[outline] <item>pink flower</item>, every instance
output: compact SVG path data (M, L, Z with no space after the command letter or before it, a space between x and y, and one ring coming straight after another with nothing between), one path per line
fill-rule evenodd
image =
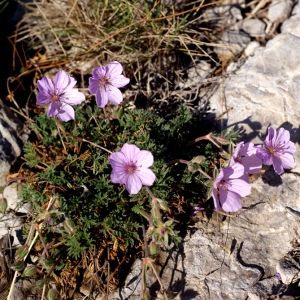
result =
M80 92L75 88L76 80L68 75L61 69L54 77L52 81L47 77L45 75L42 79L37 81L39 92L37 98L37 105L44 105L49 104L48 113L46 114L50 117L54 117L57 116L60 120L64 121L68 121L75 118L73 106L79 104L85 100L84 94Z
M296 150L294 143L290 141L290 132L282 128L276 131L274 128L270 127L268 129L268 134L265 140L262 145L257 146L257 150L256 154L258 158L262 159L265 165L271 165L273 164L275 172L278 174L282 174L284 171L284 169L292 169L294 166L294 160L293 155Z
M231 160L230 165L234 164L235 163L239 163L243 166L246 173L251 174L255 174L260 172L262 167L262 160L257 157L256 154L257 149L255 148L253 143L251 142L244 144L244 142L240 142L236 147Z
M222 207L224 211L229 212L235 212L242 208L240 197L244 197L250 194L251 188L248 175L245 173L244 168L240 163L236 163L221 170L219 174L214 181L214 186L212 191L212 195L214 200L214 204L217 212Z
M115 104L118 104L122 102L123 98L121 91L117 88L123 87L129 83L129 79L120 74L122 73L123 69L120 63L116 61L112 61L106 65L106 67L103 66L93 69L92 74L93 77L89 77L89 93L96 95L96 100L97 106L103 108L107 103L109 101Z
M116 152L111 154L109 159L113 169L111 175L111 182L116 183L125 184L129 194L136 194L139 192L143 185L147 186L151 186L156 178L154 173L148 168L153 164L153 156L150 151L145 150L141 150L134 145L125 143L122 148L120 152Z

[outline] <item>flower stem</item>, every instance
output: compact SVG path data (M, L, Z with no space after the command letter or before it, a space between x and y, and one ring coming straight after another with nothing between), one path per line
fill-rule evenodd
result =
M64 143L60 130L57 118L55 116L54 118L58 131L58 133L60 137L62 144L66 154L67 154L67 150Z
M180 159L176 159L174 160L173 160L167 163L167 166L169 166L176 163L182 163L188 165L190 162L186 160ZM209 180L213 181L213 178L204 171L202 169L198 168L197 170L203 175L209 179Z
M98 145L83 138L82 141L85 142L89 143L94 146L99 148L111 154L112 152L105 148Z

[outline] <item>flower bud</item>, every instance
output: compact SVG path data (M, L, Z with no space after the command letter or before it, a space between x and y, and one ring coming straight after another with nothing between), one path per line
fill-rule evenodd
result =
M218 175L219 173L219 171L215 166L213 172L213 176L214 180Z
M7 200L5 198L1 198L0 201L0 213L5 214L7 209Z
M67 233L71 235L74 233L75 225L73 221L70 219L68 218L67 217L63 223L64 228Z
M56 288L52 288L48 291L47 295L47 299L50 300L54 300L58 294L57 290Z
M225 137L219 136L217 137L213 136L216 141L221 145L229 145L230 141L231 140L226 139Z
M155 256L159 254L160 250L160 248L155 241L151 241L149 245L149 250L151 255Z
M198 166L195 164L191 162L188 162L187 167L188 165L188 171L193 173L197 171L198 170Z
M168 208L168 203L166 201L159 199L157 199L159 204L159 207L163 210L167 210Z
M26 277L33 276L36 272L36 267L33 265L26 267L21 276L22 277Z
M52 257L47 257L44 262L43 265L46 269L50 269L54 264L55 263L55 259Z
M17 260L19 261L14 262L11 266L10 268L15 271L21 271L24 267L24 262L21 260Z
M16 256L15 256L17 260L22 260L28 253L28 248L25 246L21 246L23 247L19 247L16 251Z
M205 162L205 157L200 155L195 157L190 161L193 163L201 164L204 160Z

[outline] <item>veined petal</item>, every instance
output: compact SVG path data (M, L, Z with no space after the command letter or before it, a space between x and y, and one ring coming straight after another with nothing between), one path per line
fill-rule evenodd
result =
M129 194L137 194L140 190L142 187L142 183L139 177L136 174L132 174L127 176L126 185L126 189L128 190Z
M101 66L92 70L92 76L94 77L93 79L97 80L101 79L106 76L106 70L104 66Z
M122 102L123 98L121 91L117 88L111 85L110 84L106 92L109 101L115 104L118 104Z
M113 168L112 172L110 177L112 182L114 183L125 184L127 182L127 178L128 176L124 170L125 169L121 168L117 167L118 168Z
M216 189L218 188L218 184L224 177L224 172L223 170L225 169L221 169L220 172L216 178L215 177L214 184L214 188Z
M68 75L65 71L61 70L54 76L53 81L54 87L61 93L65 91L66 89L74 87L76 83L75 79Z
M287 143L290 139L290 135L289 131L284 129L285 128L279 128L277 131L276 141L275 139L276 145L277 145L282 142Z
M37 81L38 88L40 92L46 93L50 94L50 93L54 92L54 86L52 81L46 76L45 75L42 79Z
M47 104L52 101L51 95L50 97L48 93L40 92L39 93L37 96L37 105L43 105Z
M244 165L245 171L249 174L256 174L260 172L262 167L262 160L257 157L256 154L255 154L241 158L243 167Z
M218 211L220 210L220 205L218 195L218 190L214 188L212 191L212 196L214 201L214 205L217 212Z
M224 173L224 178L237 178L241 177L244 173L244 168L241 164L237 163L236 163L228 167L223 169Z
M56 102L52 101L49 106L48 113L46 114L50 117L53 117L57 115L60 109L61 105L61 103L60 102Z
M222 191L221 189L220 194L220 202L222 207L225 212L235 212L242 208L241 200L240 199L239 195L231 191Z
M257 148L256 156L260 159L262 159L264 164L267 165L272 165L273 163L273 156L271 155L269 151L265 150L262 148Z
M74 120L75 119L75 115L74 110L71 106L67 104L63 104L60 108L58 114L57 112L57 117L61 120L66 122L70 120Z
M118 75L114 77L109 80L109 83L114 86L118 88L124 87L126 85L130 82L130 79L125 77L126 76L120 75Z
M77 105L85 101L85 95L74 88L74 89L69 90L61 97L61 101L73 106L73 105Z
M154 182L156 178L155 174L149 169L147 168L139 168L139 170L135 172L141 181L143 185L149 186L153 185Z
M109 62L106 66L106 73L109 78L114 78L116 76L121 74L123 70L122 66L119 62L115 61L111 61L113 62Z
M154 161L154 158L151 152L146 150L141 150L137 153L136 158L137 162L137 166L141 166L142 167L147 168L151 167Z
M141 151L138 147L132 144L129 144L125 143L122 148L121 151L124 155L127 163L131 162L136 163L137 158L136 158L138 153Z
M96 100L97 106L101 108L105 107L106 103L107 105L108 99L107 94L104 89L105 88L99 88L98 90L97 88L96 96Z
M251 185L243 179L233 179L228 181L228 190L234 192L240 196L240 197L244 197L250 194L251 192Z
M100 85L99 82L99 80L91 77L89 79L89 85L88 89L91 94L96 94L97 91Z
M284 171L282 164L281 158L280 158L275 155L273 157L273 163L274 171L279 175L283 173Z
M294 143L290 141L289 141L286 146L285 152L292 154L294 154L296 152L296 148Z
M292 155L288 153L287 153L283 154L283 155L279 157L282 163L282 167L285 169L291 169L293 168L295 164L294 159Z
M124 154L125 153L119 152L115 152L110 155L109 160L112 167L113 168L117 167L125 169L127 163L126 162L126 158Z

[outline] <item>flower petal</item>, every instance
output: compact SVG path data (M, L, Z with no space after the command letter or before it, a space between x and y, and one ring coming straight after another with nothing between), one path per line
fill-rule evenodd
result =
M243 167L244 165L245 171L246 173L251 174L256 174L260 172L262 167L262 160L257 157L256 154L255 154L241 158Z
M251 192L251 185L249 184L249 180L248 178L248 182L244 179L246 178L240 178L238 179L233 179L228 181L228 191L231 191L237 194L241 197L244 197L250 194ZM247 173L246 176L248 177Z
M151 170L147 168L140 168L136 173L143 185L149 186L153 185L154 181L155 181L156 177L152 170Z
M294 168L295 164L294 159L292 154L286 153L281 156L280 157L282 164L282 165L284 169L290 169Z
M124 155L126 159L126 163L134 162L135 163L137 159L136 158L138 154L141 150L136 146L132 144L129 144L125 143L122 148L121 151Z
M99 80L91 77L89 79L89 85L88 89L91 94L95 95L100 85L99 84Z
M109 101L115 104L119 104L123 101L123 97L121 91L117 88L111 85L110 84L106 92Z
M37 105L43 105L47 104L52 101L51 95L50 97L48 93L40 92L39 93L37 96Z
M111 61L113 62L109 62L106 66L106 72L107 76L111 78L112 79L118 75L120 75L122 73L123 69L122 65L119 62L115 61Z
M136 162L137 166L147 168L151 167L154 161L154 158L151 152L146 150L141 150L137 153L136 158Z
M67 104L65 104L61 106L59 112L57 113L57 117L61 120L66 122L70 120L74 120L75 119L75 115L73 107Z
M65 71L61 70L54 76L53 81L54 87L61 93L65 91L66 89L70 89L74 87L76 83L76 80L67 74Z
M282 164L282 162L280 158L275 155L273 155L273 163L274 171L279 175L283 173L284 171Z
M53 93L54 91L54 86L52 81L46 76L45 75L42 79L37 81L38 88L40 92L47 93Z
M241 164L237 163L234 164L228 167L223 169L224 174L224 178L237 178L241 177L244 173L244 168Z
M61 103L52 101L49 106L47 115L50 117L53 117L57 115L60 109L61 105Z
M107 94L104 89L104 88L100 87L102 88L97 89L96 96L96 100L97 106L101 108L105 107L106 103L107 105L108 99Z
M73 106L73 105L77 105L85 101L85 95L74 88L74 89L69 90L61 97L61 101Z
M116 77L110 79L109 82L112 85L118 88L124 87L126 85L130 82L130 79L125 77L126 76L120 75L119 75L115 76Z
M229 191L225 191L221 189L220 192L220 202L222 207L225 212L235 212L242 208L242 206L240 198L236 193Z
M128 190L129 194L137 194L140 190L142 187L142 183L139 177L136 174L132 174L127 176L126 185L126 189Z
M112 168L118 167L122 167L125 168L127 164L125 154L121 152L115 152L110 155L109 160L112 166Z
M122 167L113 167L113 169L110 177L112 182L114 183L125 184L127 182L127 178L128 176L124 170L124 168Z
M273 163L273 157L270 153L270 152L262 148L257 148L256 156L260 159L262 159L264 164L267 165L272 165Z
M220 210L220 207L218 195L218 191L217 189L213 189L212 192L212 196L214 201L214 205L217 212L218 211Z

